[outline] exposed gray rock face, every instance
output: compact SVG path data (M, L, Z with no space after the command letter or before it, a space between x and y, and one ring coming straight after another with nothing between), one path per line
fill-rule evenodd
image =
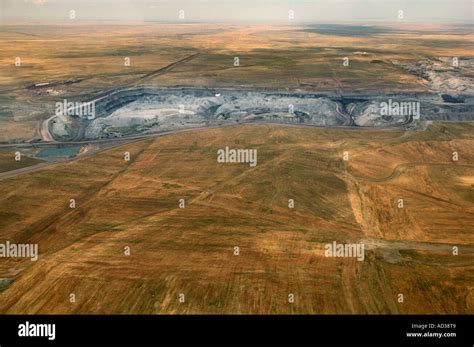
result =
M444 95L430 94L408 95L361 95L341 97L307 93L245 90L216 90L193 88L174 88L164 89L137 88L116 91L95 99L96 116L95 120L79 119L72 119L73 124L66 127L56 119L53 127L50 123L50 129L63 139L67 137L63 132L76 131L69 137L76 139L88 139L111 138L197 127L256 122L326 126L392 127L394 126L419 127L426 121L474 121L474 97L463 95L448 98Z
M410 64L405 62L392 61L395 65L399 65L409 72L424 79L429 87L433 92L456 97L461 96L474 96L474 77L472 73L474 69L474 58L441 57L436 60L430 60L428 59L419 61L414 64Z
M349 124L350 118L338 112L338 103L327 97L309 97L305 95L255 92L247 91L227 91L220 93L213 93L208 90L168 90L148 90L142 89L139 93L135 90L126 94L120 93L111 95L109 100L101 100L98 107L100 117L92 121L87 127L85 134L85 138L94 138L123 136L133 132L163 131L196 126L244 122L269 122L303 124L323 126L335 126Z

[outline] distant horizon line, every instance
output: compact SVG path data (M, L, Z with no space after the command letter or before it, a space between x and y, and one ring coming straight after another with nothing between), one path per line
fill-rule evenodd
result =
M240 24L251 25L259 25L276 24L289 26L296 25L321 24L352 24L361 26L384 23L392 25L395 24L433 24L456 25L474 26L473 22L468 20L454 21L435 20L431 21L423 20L402 20L404 21L394 20L371 19L363 20L327 20L307 21L288 20L284 21L280 20L274 20L256 21L252 20L246 21L242 20L236 21L237 20L230 21L222 20L218 21L188 20L134 20L112 19L77 19L73 20L67 19L40 20L10 19L8 20L0 20L0 27L4 25L69 25L73 26L76 25L99 24L107 25L111 23L127 25L132 24L141 24L145 25L150 24L215 24L240 25Z

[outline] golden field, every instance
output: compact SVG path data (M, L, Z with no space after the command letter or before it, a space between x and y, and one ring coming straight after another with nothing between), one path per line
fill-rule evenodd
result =
M455 313L474 313L474 203L474 139L473 124L435 124L423 132L327 129L278 125L244 125L169 135L118 146L97 154L0 181L0 240L39 244L39 261L0 259L0 276L14 281L0 293L0 313L191 313L325 313ZM345 243L363 242L367 248L364 262L352 258L326 258L323 245L334 241ZM225 147L258 149L258 165L216 163L216 151ZM131 152L131 161L123 161L124 151ZM76 209L69 209L70 198L76 199ZM459 152L459 161L452 161L452 151ZM295 199L295 209L288 208L288 199ZM404 209L396 207L399 198L404 199ZM71 293L77 295L75 304L68 301ZM459 247L459 255L452 255L452 246ZM179 199L185 199L185 208L178 208ZM288 303L289 292L295 295L294 303ZM349 161L342 160L344 151L349 152ZM397 302L399 293L404 295L404 303ZM185 294L185 302L178 301L180 293ZM130 255L124 255L124 247L130 247ZM233 255L236 245L240 250L240 255Z

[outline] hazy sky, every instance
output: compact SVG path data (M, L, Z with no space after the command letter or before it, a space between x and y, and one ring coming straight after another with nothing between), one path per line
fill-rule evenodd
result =
M398 10L403 10L406 21L443 22L456 22L473 23L474 0L0 0L0 21L7 22L20 20L32 22L69 19L70 10L75 10L76 20L93 20L174 21L178 21L179 11L184 9L184 21L223 22L264 22L275 21L282 22L289 21L289 10L294 11L294 22L351 21L397 21Z

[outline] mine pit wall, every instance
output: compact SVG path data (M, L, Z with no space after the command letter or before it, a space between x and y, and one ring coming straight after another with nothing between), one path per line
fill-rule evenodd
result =
M147 88L140 88L138 89L128 89L115 92L101 98L96 102L96 117L102 117L107 116L116 110L122 107L127 104L132 102L143 96L148 95L152 95L152 90ZM157 95L156 91L154 94Z
M96 117L103 117L108 115L127 104L145 96L172 94L179 92L185 94L193 94L197 97L211 97L215 95L213 89L208 89L180 88L160 89L143 87L143 88L126 89L113 92L106 96L99 98L96 102ZM274 92L254 90L243 90L229 90L226 92L239 96L243 96L248 93L259 93L267 95L283 97L297 97L303 99L327 98L336 102L344 102L345 98L343 97L333 97L323 94L317 94L293 92ZM346 98L352 101L359 100L360 102L367 101L367 97L363 97L359 98Z
M196 97L213 97L216 90L222 93L227 93L239 97L244 97L248 93L261 93L269 96L286 97L295 97L303 99L307 99L326 98L341 105L341 112L347 115L347 106L352 103L360 105L372 101L385 101L390 98L397 100L413 99L420 100L421 104L421 119L432 121L474 121L474 98L470 97L464 98L464 103L447 103L440 95L432 94L388 95L361 95L333 96L322 94L314 94L306 92L293 92L271 91L249 90L206 89L185 87L179 88L166 88L160 89L156 88L142 87L143 88L124 89L113 92L96 100L96 117L104 117L109 115L116 110L136 100L145 96L160 96L179 93L184 94L192 94Z
M399 94L387 95L359 95L333 96L326 94L314 94L307 92L287 92L271 91L249 90L244 89L234 90L224 90L222 91L238 96L242 96L248 93L259 93L270 96L285 97L295 97L303 99L309 99L326 98L339 103L345 108L349 103L361 103L368 102L372 100L386 100L390 98L397 100L406 100L411 99L422 100L422 103L429 104L438 104L448 107L458 107L463 105L472 111L474 103L474 98L467 97L456 99L456 102L449 102L449 100L444 100L440 95L423 93L417 94L403 95ZM126 89L113 92L100 98L96 102L96 111L98 115L103 116L112 112L126 104L144 96L151 95L173 94L177 92L185 94L193 94L197 97L212 97L214 93L213 89L202 89L185 87L179 88L168 88L164 89L143 87L142 88ZM117 99L122 100L117 104Z
M146 96L158 96L166 94L173 94L177 92L184 94L194 94L195 97L210 97L214 96L214 91L210 89L180 88L169 88L164 89L141 87L143 88L126 89L113 92L106 96L99 98L96 102L96 116L101 117L106 116L123 106L140 98ZM231 93L240 94L247 91L242 90L234 91Z

